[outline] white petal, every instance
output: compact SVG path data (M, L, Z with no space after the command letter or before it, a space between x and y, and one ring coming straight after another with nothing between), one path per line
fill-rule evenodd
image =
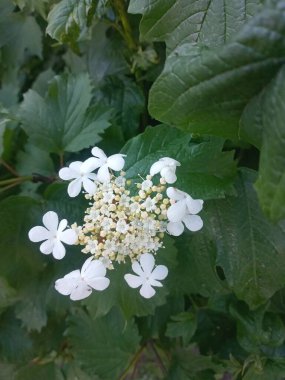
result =
M100 159L106 161L107 157L103 150L97 147L94 147L91 151L92 155L99 158Z
M149 284L152 286L158 287L162 287L163 285L162 283L150 277L149 280Z
M68 229L58 234L58 238L64 243L71 245L75 244L78 238L76 232L72 229Z
M151 278L157 280L162 280L166 278L168 274L168 268L166 266L162 265L158 265L153 271L151 275Z
M146 253L144 254L142 254L140 258L140 262L143 272L144 270L145 275L149 275L153 269L155 264L155 260L152 254Z
M172 158L168 157L164 157L159 160L163 161L166 165L171 166L181 166L180 162L179 162L176 160Z
M52 253L54 246L54 239L51 239L47 240L41 244L40 249L40 250L42 253L47 255Z
M134 275L130 274L126 274L124 277L124 278L129 286L132 288L136 288L142 285L143 283L143 281L141 277Z
M165 180L167 183L172 184L177 181L177 177L175 173L175 169L168 167L166 167L161 170L161 175Z
M171 199L178 201L184 199L186 194L183 192L173 187L168 187L166 191L168 197Z
M150 298L154 296L156 292L150 285L151 284L145 283L144 283L141 288L140 290L140 294L145 298Z
M76 278L71 278L63 277L65 278L58 279L55 283L55 289L60 293L64 295L69 295L75 288L77 284L76 283Z
M108 167L115 171L119 171L123 169L125 162L125 161L122 154L117 154L113 155L112 154L109 158L108 156L107 163Z
M71 163L70 162L69 168L74 171L74 172L79 174L80 172L81 167L82 165L82 161L75 161Z
M92 157L84 161L81 167L81 172L86 174L89 173L90 173L101 166L102 163L101 160L98 159L94 157Z
M68 223L66 219L62 219L64 220L61 220L58 226L57 231L60 233L65 229Z
M167 164L162 161L158 161L156 162L151 166L150 171L150 175L153 176L161 171L162 168L166 166L166 165Z
M104 277L106 274L106 269L102 262L100 260L90 260L90 257L89 259L87 259L82 268L81 273L82 277L87 281L87 280L96 278L97 277ZM93 257L91 257L91 259L93 259Z
M77 270L75 270L65 275L64 278L72 278L76 280L81 280L81 276L80 271L78 268Z
M132 269L134 272L135 273L140 276L144 276L144 273L140 265L136 260L134 263L133 261L132 268Z
M93 288L94 289L98 291L102 291L106 289L109 285L110 284L110 280L108 278L104 277L97 277L97 278L86 280L87 284Z
M52 254L54 258L59 260L63 258L65 255L66 251L64 245L58 240L57 240L54 245L53 249Z
M196 214L200 212L202 210L203 206L203 201L201 200L195 200L190 197L191 196L187 196L186 201L187 207L188 209L191 214Z
M55 212L51 211L50 211L45 214L44 215L42 221L43 219L43 224L44 224L46 228L52 232L53 232L57 231L58 225L58 216Z
M73 170L69 168L65 167L65 168L60 169L59 174L58 174L61 179L66 180L70 180L78 177L79 173L78 173Z
M200 216L196 215L186 215L183 219L183 221L188 229L193 232L199 231L203 226L203 222Z
M106 182L110 182L110 174L108 169L108 165L107 164L103 164L105 165L101 166L97 173L97 179L102 183Z
M169 234L175 236L179 236L183 233L184 229L184 226L182 222L169 222L167 225L167 230Z
M39 242L50 238L51 236L51 232L44 227L40 226L36 226L31 229L28 234L29 238L32 242Z
M88 194L94 194L96 190L97 186L96 185L93 181L86 177L83 177L83 187Z
M92 292L92 288L83 282L80 282L80 283L76 288L72 290L70 297L70 299L75 301L84 299L88 297Z
M184 200L179 200L181 201L177 201L175 204L171 205L167 211L167 216L170 222L178 222L182 220L186 213L187 208L186 207L186 201Z
M70 197L75 197L80 193L82 184L82 181L81 176L80 178L76 179L69 184L68 186L68 190L67 190Z

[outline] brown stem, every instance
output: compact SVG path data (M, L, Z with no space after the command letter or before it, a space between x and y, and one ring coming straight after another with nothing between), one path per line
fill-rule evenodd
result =
M117 13L122 24L124 35L125 40L129 49L132 51L136 51L137 49L137 45L135 40L133 36L131 26L129 21L127 12L126 11L125 4L124 0L113 0L112 2Z
M2 159L0 159L0 164L1 164L12 174L17 177L18 175L18 174L15 170L14 168L13 168L7 163Z
M59 155L60 164L60 168L62 168L64 165L64 152L60 152Z
M126 377L130 369L134 366L135 366L140 357L140 356L145 348L145 345L143 345L137 352L134 356L130 363L123 373L121 375L119 378L119 380L123 380L127 378Z

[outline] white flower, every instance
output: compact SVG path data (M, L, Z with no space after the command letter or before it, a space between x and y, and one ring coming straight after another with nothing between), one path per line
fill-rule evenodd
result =
M150 171L150 175L153 176L158 173L160 172L161 177L168 183L170 184L174 183L177 179L177 177L175 173L176 169L176 167L181 165L179 162L173 159L168 157L165 157L160 159L151 166Z
M126 274L124 277L126 281L131 288L137 288L141 286L140 293L144 298L151 298L156 292L153 288L153 286L162 287L162 283L157 280L162 280L166 278L168 274L168 270L166 266L162 265L155 266L155 261L153 255L146 253L141 255L139 262L135 261L132 265L132 269L137 275L130 274Z
M152 181L147 179L148 180L144 180L141 185L141 189L144 191L145 191L149 190L152 186L153 185Z
M129 227L129 225L123 220L119 220L116 225L116 231L121 233L124 234L128 231Z
M70 299L75 301L83 299L87 297L92 293L92 289L96 290L101 291L105 289L109 286L110 280L105 277L106 273L106 269L103 263L99 260L93 260L93 257L89 257L84 263L81 270L75 270L55 282L55 289L60 293L64 295L70 295Z
M70 245L74 244L77 240L77 236L76 232L72 229L66 229L68 220L64 219L59 222L57 213L50 211L43 215L42 221L45 227L39 226L33 227L29 232L29 239L34 242L39 242L45 240L40 247L40 251L44 254L52 254L57 259L62 259L65 255L65 248L62 242Z
M148 197L142 205L144 206L147 212L155 210L156 206L156 200L149 197Z
M90 169L89 165L86 165L86 161L83 162L79 161L75 161L70 164L69 167L65 167L59 170L59 177L64 180L69 180L73 179L68 186L68 193L70 197L76 197L80 193L82 186L87 193L92 194L96 191L96 185L94 181L97 177L95 173L91 173L93 170Z
M167 215L169 222L167 225L167 230L170 234L174 236L178 236L182 234L184 230L184 224L190 231L195 232L199 230L203 227L203 222L200 216L196 215L198 213L202 210L203 206L203 200L194 200L191 196L184 192L172 187L167 189L167 194L169 198L176 201L176 203L172 204L167 211Z
M121 187L125 187L126 179L122 176L120 176L116 178L115 181L116 186Z
M115 154L107 157L103 150L97 147L94 147L91 152L94 157L89 158L85 162L85 167L92 171L98 168L97 177L98 181L102 182L102 183L106 182L110 182L110 178L109 168L115 171L119 171L123 169L125 163L124 158L127 155L119 154Z

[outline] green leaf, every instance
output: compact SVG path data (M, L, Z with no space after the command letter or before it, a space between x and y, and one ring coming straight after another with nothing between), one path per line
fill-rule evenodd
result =
M275 221L285 217L285 131L284 127L285 109L285 104L284 100L285 94L285 66L280 71L275 79L271 83L264 94L264 100L262 106L262 118L263 140L260 158L259 169L259 176L256 185L257 193L262 207L267 216L271 219Z
M28 175L30 176L34 173L40 174L44 176L50 176L52 173L54 176L54 166L50 156L47 152L42 150L31 144L27 144L25 147L25 151L19 151L17 158L17 162L16 169L19 174L23 176Z
M14 0L14 3L19 6L20 9L23 10L27 9L28 11L33 12L35 11L39 13L44 19L46 15L46 2L47 4L49 0Z
M217 264L223 269L228 285L240 299L245 300L251 308L255 308L269 299L275 292L283 287L285 282L284 274L285 266L285 245L284 232L278 225L274 225L265 218L260 208L253 186L256 176L253 171L242 170L236 184L237 197L228 197L224 200L212 201L205 204L204 225L209 228L208 239L216 244L217 250Z
M66 75L58 76L50 83L48 93L45 99L31 89L24 96L24 100L21 105L19 117L25 131L28 135L31 143L44 150L56 153L63 153L64 151L75 152L94 144L101 140L100 134L109 126L108 120L110 111L98 105L89 107L92 95L91 94L92 89L88 75L84 73L76 76Z
M37 379L46 380L64 380L64 378L59 368L53 363L50 363L46 364L41 364L27 365L23 367L18 370L16 375L15 380L39 380Z
M237 320L237 339L242 348L251 354L256 353L269 353L268 350L272 350L273 348L281 346L285 338L285 327L280 317L275 314L266 312L267 307L262 307L254 311L250 312L245 304L241 304L237 305L230 305L230 314Z
M253 364L248 370L242 380L280 380L284 378L285 368L285 363L283 358L281 359L276 358L275 360L266 360L262 369L258 368L256 368Z
M17 298L15 289L11 287L5 278L1 277L0 278L0 312L1 314L2 310L6 308L16 302Z
M0 364L0 378L10 380L15 380L14 373L14 365L10 364L11 363L1 361Z
M165 69L152 86L149 99L149 110L152 116L161 121L179 126L193 132L218 135L234 139L238 139L239 121L242 111L251 98L259 93L275 75L284 62L285 52L284 38L285 34L285 10L274 8L266 8L245 25L241 31L233 41L218 49L208 50L197 50L193 53L192 45L186 44L167 58Z
M76 314L69 318L69 326L67 334L71 341L73 348L73 353L78 363L91 374L97 374L104 379L109 380L117 379L128 365L133 356L138 348L139 342L139 337L137 329L132 320L126 321L122 317L118 312L114 310L106 316L102 318L94 320L80 309Z
M194 334L197 328L197 323L196 316L194 313L190 312L183 312L179 314L171 317L172 321L172 322L168 323L166 332L166 336L175 338L176 337L182 337L184 345L187 345Z
M177 160L181 163L181 167L177 167L177 175L178 179L175 185L182 190L188 192L195 198L201 198L206 199L223 197L226 191L230 189L236 170L232 152L221 152L223 145L223 140L212 138L206 139L196 143L191 134L163 125L153 128L149 127L143 134L139 135L128 141L126 145L122 148L122 153L127 154L126 163L124 169L127 174L127 178L132 179L134 185L139 179L139 175L145 177L149 172L151 165L160 158L165 157L171 157Z
M147 40L161 41L165 40L170 51L171 51L181 44L189 42L196 43L212 47L220 46L231 40L241 28L261 7L263 2L261 0L247 1L238 0L240 1L229 0L222 2L215 0L151 0L144 3L136 1L130 1L129 10L130 13L144 13L140 25L141 38Z
M76 0L63 0L54 6L48 15L48 25L46 31L51 37L61 42L74 41L79 41L85 39L88 35L88 27L90 22L89 19L94 11L95 2L92 0L84 0L79 2Z

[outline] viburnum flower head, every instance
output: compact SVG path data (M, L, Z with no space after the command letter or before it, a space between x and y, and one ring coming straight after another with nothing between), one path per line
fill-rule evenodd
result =
M110 284L110 280L105 277L106 273L106 269L103 263L99 260L93 260L93 257L89 257L85 262L82 267L81 271L78 269L71 272L55 282L55 289L60 293L64 295L69 295L71 300L81 300L87 297L91 294L93 289L98 291L102 291L106 289Z
M110 169L115 171L119 171L123 169L125 162L124 157L127 155L121 154L115 154L107 157L103 150L97 147L94 147L91 152L94 157L87 159L85 163L85 167L92 171L99 168L97 175L97 180L103 183L106 182L110 182L111 176L109 170Z
M37 226L32 228L29 232L29 238L32 242L36 242L45 241L40 245L40 250L42 253L47 255L52 253L53 257L57 259L62 259L65 255L66 251L64 246L61 242L71 245L75 244L77 240L77 236L76 232L72 229L66 229L68 220L64 219L59 222L58 216L54 211L50 211L45 213L42 219L43 223L45 227L41 226Z
M202 210L203 206L203 200L198 199L194 199L188 194L173 187L169 187L167 190L167 195L171 200L176 202L169 207L167 211L167 215L169 222L167 226L167 230L170 234L174 236L178 236L182 234L184 230L184 224L190 231L195 232L199 230L203 227L203 222L200 216L196 215Z
M179 162L174 159L167 157L163 157L153 164L150 169L150 175L153 176L158 173L160 173L161 177L166 181L166 183L172 184L177 181L176 171L176 167L181 165Z
M132 268L136 275L130 274L126 274L124 277L126 281L131 288L136 288L140 287L140 293L142 297L146 298L150 298L154 296L156 292L152 287L161 287L164 285L159 281L166 278L168 274L168 270L166 266L162 265L155 266L155 260L153 254L146 253L141 255L139 262L135 261L132 265Z
M94 181L97 177L95 173L92 173L93 169L89 167L90 166L86 162L77 161L70 163L69 167L65 167L59 170L59 177L64 180L74 180L69 183L68 188L68 193L70 197L76 197L80 193L82 186L87 193L92 194L95 192L97 186Z

